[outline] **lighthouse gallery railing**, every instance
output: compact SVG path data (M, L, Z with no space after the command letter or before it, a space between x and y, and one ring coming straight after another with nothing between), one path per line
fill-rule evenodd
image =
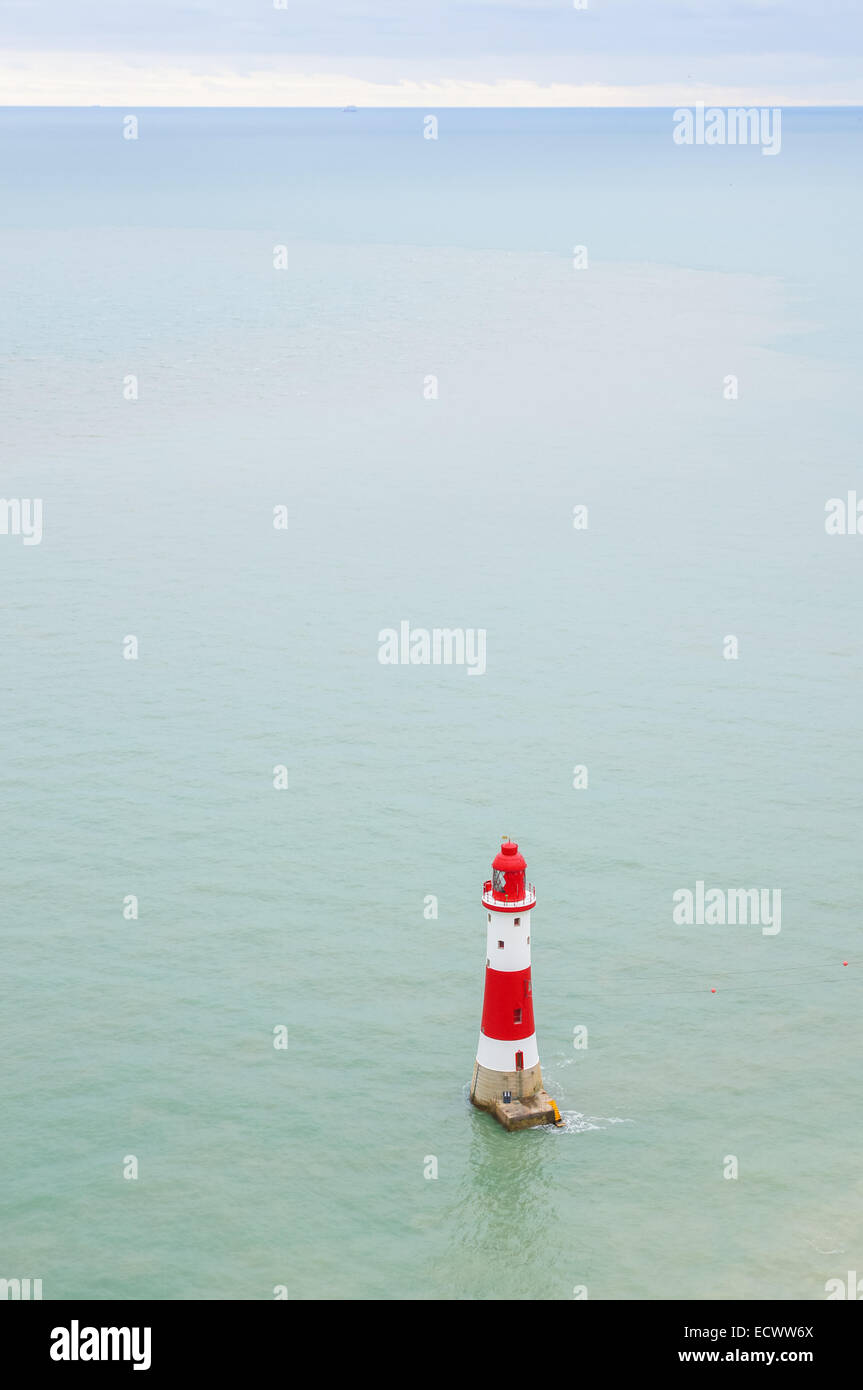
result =
M492 890L492 880L484 881L482 899L483 903L506 902L509 907L521 907L526 909L535 905L536 899L536 892L533 884L525 884L526 897L519 899L510 899L506 894L494 896Z

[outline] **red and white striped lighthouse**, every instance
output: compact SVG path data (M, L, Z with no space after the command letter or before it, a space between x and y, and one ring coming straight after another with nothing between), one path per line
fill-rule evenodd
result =
M526 862L516 843L506 838L492 864L492 878L484 883L482 902L486 914L487 942L484 1000L480 1036L470 1092L472 1103L491 1112L509 1130L540 1124L561 1122L557 1104L544 1092L535 1031L531 973L531 916L536 900L535 888L526 881Z

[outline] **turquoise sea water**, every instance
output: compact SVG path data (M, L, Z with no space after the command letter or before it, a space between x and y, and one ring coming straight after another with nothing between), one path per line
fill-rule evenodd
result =
M423 140L423 112L141 111L138 141L122 139L123 111L0 111L3 497L43 499L42 543L2 534L3 1118L0 1175L5 1277L42 1278L44 1297L268 1298L283 1284L292 1298L534 1299L691 1297L819 1299L826 1280L863 1267L860 1158L859 748L863 537L825 534L825 501L863 487L860 459L860 111L783 112L783 151L674 146L670 112L441 112L438 142ZM539 894L531 941L540 1059L567 1127L508 1136L466 1101L481 1010L486 935L480 890L501 834L519 839ZM379 664L378 632L400 623L487 630L487 672ZM782 889L782 927L674 925L671 894L696 884ZM572 246L587 245L589 269L572 269ZM589 506L588 530L573 529L574 505ZM739 638L739 660L722 659L726 635ZM573 789L573 766L588 766L589 788ZM273 269L273 246L288 246L288 269ZM288 530L272 528L274 506L289 508Z

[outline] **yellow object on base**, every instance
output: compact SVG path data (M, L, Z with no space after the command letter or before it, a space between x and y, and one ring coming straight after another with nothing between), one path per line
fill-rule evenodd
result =
M549 1098L549 1101L554 1113L554 1124L558 1126L562 1125L564 1123L561 1117L557 1104L553 1099Z

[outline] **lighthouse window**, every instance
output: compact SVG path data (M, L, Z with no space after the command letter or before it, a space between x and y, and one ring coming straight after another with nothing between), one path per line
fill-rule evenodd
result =
M504 948L504 941L502 940L498 940L498 946L499 950Z
M488 921L490 924L491 920L491 916L490 912L487 914L488 918Z
M530 944L530 937L528 934L527 939L527 944Z
M522 1020L522 1008L515 1008L513 1011L513 1023L517 1025L521 1024Z
M515 926L519 926L521 925L521 921L520 917L516 917L514 923Z

